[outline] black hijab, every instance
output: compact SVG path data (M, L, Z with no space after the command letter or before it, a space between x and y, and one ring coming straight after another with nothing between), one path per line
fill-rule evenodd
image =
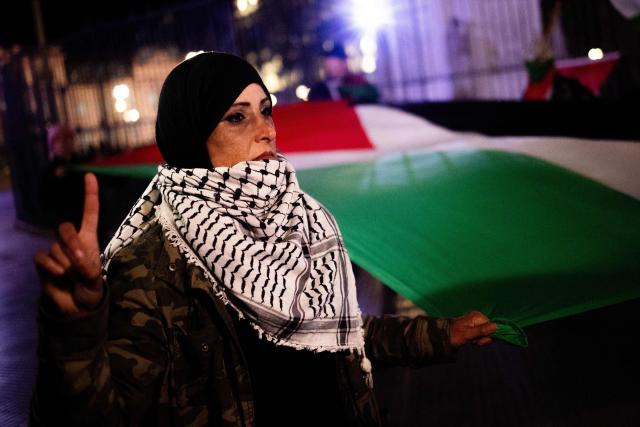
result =
M171 71L165 80L160 94L156 124L156 142L165 161L171 166L183 168L212 168L206 146L206 141L226 112L244 89L251 83L258 83L269 97L269 92L256 70L242 58L230 54L215 52L204 52L182 62Z

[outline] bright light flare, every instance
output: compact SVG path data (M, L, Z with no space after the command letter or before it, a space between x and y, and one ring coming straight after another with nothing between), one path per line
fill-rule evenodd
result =
M270 92L277 92L282 89L282 84L280 79L278 75L274 72L263 73L263 82Z
M276 105L278 100L277 99L277 98L274 94L270 94L271 99L272 103L272 106L275 106Z
M374 56L371 56L367 55L362 58L361 67L363 72L370 74L375 72L377 68L376 59Z
M118 100L122 100L126 99L129 95L130 92L128 86L125 84L119 84L115 86L114 85L112 92L113 97Z
M115 110L120 113L124 112L127 108L127 104L126 100L122 99L117 99L115 103Z
M241 17L245 17L250 15L258 10L259 6L259 0L235 0L235 4L238 11L238 15Z
M308 96L310 92L310 88L304 85L299 85L296 89L295 93L298 98L304 101L308 101Z
M370 55L372 56L376 54L377 50L377 43L374 37L370 35L363 35L360 40L360 48L361 52L365 55Z
M352 20L355 25L366 33L374 33L382 27L392 22L392 11L389 0L353 0L352 13L351 11Z
M603 51L599 48L593 48L589 50L588 55L589 59L593 61L601 60L604 56Z
M238 10L238 11L242 13L247 11L249 4L247 0L237 0L236 2L236 6Z
M140 114L138 110L136 109L131 109L126 111L125 111L123 115L123 118L125 122L132 123L137 122L140 118Z

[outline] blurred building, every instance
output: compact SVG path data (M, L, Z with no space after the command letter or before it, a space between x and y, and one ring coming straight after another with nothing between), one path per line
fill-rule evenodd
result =
M190 52L217 50L237 53L256 66L278 102L289 103L304 100L310 86L321 77L321 53L337 41L346 45L351 71L364 73L380 90L382 103L401 104L457 100L517 100L522 98L528 79L525 62L531 58L542 34L548 8L557 0L347 0L293 0L285 2L270 0L198 1L184 2L117 22L105 23L50 43L48 50L4 52L2 106L13 100L12 108L24 109L13 114L37 138L42 138L48 123L65 121L77 130L76 152L87 157L95 153L116 151L152 143L158 95L165 75ZM606 85L603 95L613 98L637 92L640 85L637 69L640 59L639 32L606 0L562 2L562 20L554 29L551 43L555 58L586 58L589 49L600 48L604 53L620 51L624 68L614 70L617 80ZM3 114L0 123L6 129L7 115Z

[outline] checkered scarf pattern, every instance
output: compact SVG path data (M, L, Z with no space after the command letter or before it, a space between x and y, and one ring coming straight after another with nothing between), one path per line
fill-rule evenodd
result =
M335 219L323 206L299 188L295 171L287 159L240 162L232 167L218 167L211 169L189 169L160 166L157 175L116 232L103 254L105 275L110 261L120 249L131 243L155 222L160 222L168 239L186 256L187 261L201 268L212 286L214 293L250 322L260 335L276 344L315 351L364 350L364 342L361 315L357 301L354 275Z

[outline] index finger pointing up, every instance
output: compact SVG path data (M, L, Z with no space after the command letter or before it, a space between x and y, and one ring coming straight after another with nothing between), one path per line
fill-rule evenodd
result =
M85 190L84 207L81 227L81 231L97 232L97 228L99 212L98 183L96 176L91 173L87 173L84 178Z

